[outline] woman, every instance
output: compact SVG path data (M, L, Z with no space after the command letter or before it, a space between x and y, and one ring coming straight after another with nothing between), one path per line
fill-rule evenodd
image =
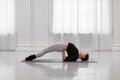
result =
M63 42L58 42L60 43L56 43L52 45L51 45L48 47L42 50L40 53L31 55L25 58L25 61L32 61L32 60L42 56L49 52L55 51L62 52L62 57L63 61L77 61L78 58L82 60L83 61L87 61L89 58L89 54L85 52L80 52L79 54L79 51L73 43L67 43L67 44ZM67 52L68 56L65 55L65 52Z

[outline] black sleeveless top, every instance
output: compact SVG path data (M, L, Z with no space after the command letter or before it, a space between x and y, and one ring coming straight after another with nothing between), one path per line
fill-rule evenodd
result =
M68 57L65 57L67 58L63 61L76 61L77 60L79 55L79 51L73 43L68 43L67 50L66 51L68 55Z

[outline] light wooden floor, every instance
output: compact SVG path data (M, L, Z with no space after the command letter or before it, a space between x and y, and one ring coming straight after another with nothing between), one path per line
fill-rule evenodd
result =
M59 56L60 55L54 56L49 55L51 54L46 55L41 58L38 59L38 61L28 62L24 63L20 63L21 60L27 56L31 54L33 54L33 52L29 52L11 51L0 51L0 80L120 80L120 51L107 51L101 52L103 51L91 52L90 58L94 59L99 63L85 63L67 62L59 62L59 63L54 61L52 62L48 60L59 60L62 58L58 58ZM58 53L53 53L53 55L57 54ZM40 61L40 60L44 60L45 61Z

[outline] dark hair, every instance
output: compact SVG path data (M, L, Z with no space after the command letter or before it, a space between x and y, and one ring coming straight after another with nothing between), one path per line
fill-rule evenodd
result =
M84 59L83 57L81 60L83 61L87 61L89 58L89 54L87 53Z

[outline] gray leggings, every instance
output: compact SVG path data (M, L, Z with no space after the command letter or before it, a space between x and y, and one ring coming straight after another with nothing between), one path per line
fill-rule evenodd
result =
M58 42L60 43L56 43L54 44L49 46L41 51L40 53L36 54L35 53L36 58L40 57L44 55L49 52L55 51L62 52L62 50L66 47L64 46L68 45L62 42Z

